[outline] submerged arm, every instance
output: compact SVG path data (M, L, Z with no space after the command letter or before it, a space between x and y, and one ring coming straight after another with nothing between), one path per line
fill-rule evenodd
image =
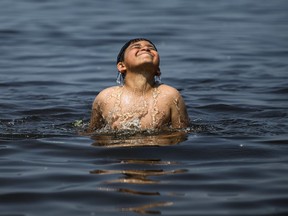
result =
M101 111L100 106L97 100L97 96L95 100L93 103L91 114L90 122L88 130L88 132L93 132L94 130L102 128L104 124L104 119L103 119Z
M173 102L171 110L171 124L173 128L185 128L189 126L189 118L186 107L185 103L180 93L177 93L176 97L173 100Z

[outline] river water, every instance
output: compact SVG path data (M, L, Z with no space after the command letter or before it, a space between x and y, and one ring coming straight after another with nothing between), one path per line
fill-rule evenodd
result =
M0 215L76 215L140 215L144 214L185 215L286 215L288 211L288 125L287 121L288 77L288 1L284 0L192 0L149 0L143 1L121 0L60 0L43 1L27 0L17 1L1 0L0 7ZM121 46L128 40L137 37L146 37L156 43L161 59L162 81L178 89L185 100L191 120L191 128L185 133L132 134L128 133L119 134L112 132L90 136L81 133L89 121L92 102L99 91L115 84L117 72L115 65L116 57Z

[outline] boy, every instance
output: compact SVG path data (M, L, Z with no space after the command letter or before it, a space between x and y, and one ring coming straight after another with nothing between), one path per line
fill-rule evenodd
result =
M137 38L127 42L120 51L117 58L117 68L119 72L119 78L122 78L123 85L111 87L103 90L98 94L93 103L89 128L89 132L99 129L104 128L119 130L128 129L144 130L151 129L157 129L174 128L176 129L188 127L189 120L185 104L180 94L175 88L159 83L155 77L159 79L161 73L159 67L160 59L155 45L149 40L141 38Z

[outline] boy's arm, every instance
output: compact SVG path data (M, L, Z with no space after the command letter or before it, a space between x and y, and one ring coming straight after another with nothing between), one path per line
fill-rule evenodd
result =
M173 128L185 128L189 126L189 118L184 100L183 99L179 92L178 91L173 100L173 102L171 110L171 124Z
M90 122L88 130L88 132L92 132L96 129L100 129L104 124L104 120L102 116L101 110L99 102L98 103L99 98L96 97L96 98L93 103L92 108Z

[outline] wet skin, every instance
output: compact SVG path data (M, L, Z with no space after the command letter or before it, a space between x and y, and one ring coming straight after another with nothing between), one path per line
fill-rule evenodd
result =
M159 129L171 126L174 128L182 128L188 126L188 118L184 102L181 96L177 90L167 85L161 85L153 88L150 92L145 95L138 95L126 90L125 86L121 87L113 87L103 90L96 98L93 105L92 115L90 127L101 128L107 125L112 129Z
M184 128L188 126L189 122L185 104L179 92L174 88L164 84L160 85L154 82L154 76L160 74L159 64L160 60L158 53L150 43L146 41L140 41L130 45L126 50L124 56L124 61L118 63L117 68L120 73L125 73L125 82L124 86L116 86L105 89L97 95L93 103L92 111L89 129L91 131L105 127L111 129L160 129L169 127L176 128Z

